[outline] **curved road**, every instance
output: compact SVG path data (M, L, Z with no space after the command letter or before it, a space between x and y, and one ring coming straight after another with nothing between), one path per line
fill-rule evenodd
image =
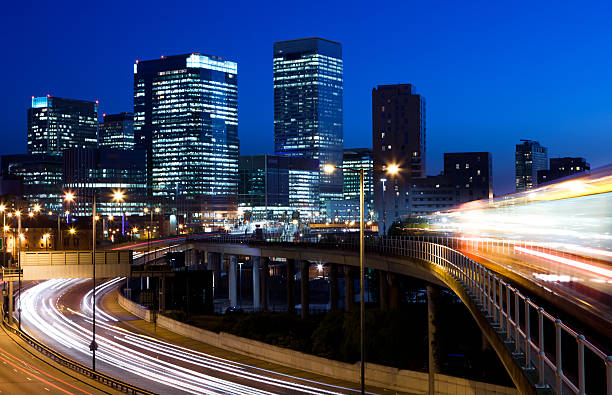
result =
M165 341L140 334L121 325L121 321L138 319L128 315L116 316L103 311L98 307L96 313L96 338L98 345L96 367L101 371L152 391L167 394L199 393L216 394L342 394L359 393L356 383L352 388L342 385L326 384L316 379L307 379L237 362L172 344ZM45 281L28 289L22 296L22 326L28 333L62 353L85 364L91 364L91 354L88 347L91 341L91 284L90 280L62 279ZM114 279L98 286L100 299L104 293L114 290L121 279Z

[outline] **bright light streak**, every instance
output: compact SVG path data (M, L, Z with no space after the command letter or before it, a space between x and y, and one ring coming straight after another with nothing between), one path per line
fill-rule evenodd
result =
M598 266L588 264L571 259L550 254L525 248L517 246L514 246L515 250L528 254L551 260L560 263L584 270L604 276L612 279L612 271Z

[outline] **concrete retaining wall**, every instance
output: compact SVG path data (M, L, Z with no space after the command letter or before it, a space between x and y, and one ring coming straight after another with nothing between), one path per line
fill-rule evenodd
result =
M157 325L178 334L222 349L249 356L269 362L334 378L359 383L360 375L359 363L353 364L335 361L312 355L299 352L222 332L217 333L198 328L166 317L162 315L157 315ZM368 363L366 363L366 384L398 391L416 393L428 393L428 374ZM440 374L436 374L436 394L459 394L463 395L500 394L519 394L516 389L469 380ZM118 299L121 306L133 314L147 321L151 321L151 314L149 310L125 298L119 294Z

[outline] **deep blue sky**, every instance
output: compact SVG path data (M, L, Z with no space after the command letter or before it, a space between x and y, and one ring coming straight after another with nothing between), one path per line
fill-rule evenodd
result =
M26 152L26 113L32 95L51 95L100 101L100 114L132 110L132 62L171 54L198 52L216 55L239 62L239 129L242 154L273 152L272 43L279 40L318 36L342 42L344 55L344 147L371 146L371 88L378 84L412 83L427 100L427 149L428 175L441 171L443 152L466 151L492 151L496 194L513 190L513 150L520 138L536 139L549 148L549 156L585 156L594 167L612 162L612 61L611 6L605 3L580 6L579 2L512 2L426 1L346 2L322 1L296 2L226 1L173 2L152 0L147 2L120 1L76 2L10 2L4 5L0 30L2 46L0 112L0 154Z

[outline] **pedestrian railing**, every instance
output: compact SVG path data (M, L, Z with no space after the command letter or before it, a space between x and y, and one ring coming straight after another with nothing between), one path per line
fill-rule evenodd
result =
M612 358L586 339L583 335L574 330L547 312L510 284L482 265L456 250L464 240L460 238L450 238L430 236L396 237L378 237L368 236L365 247L366 254L373 253L401 256L424 261L438 266L449 274L460 284L482 312L525 372L535 383L536 388L553 390L556 394L571 394L602 393L612 395ZM295 248L295 246L357 250L359 245L359 238L352 235L335 240L320 239L315 242L282 243L276 242L272 243L241 236L227 235L215 235L204 238L198 237L198 241L217 243L247 244L253 246L264 243Z

